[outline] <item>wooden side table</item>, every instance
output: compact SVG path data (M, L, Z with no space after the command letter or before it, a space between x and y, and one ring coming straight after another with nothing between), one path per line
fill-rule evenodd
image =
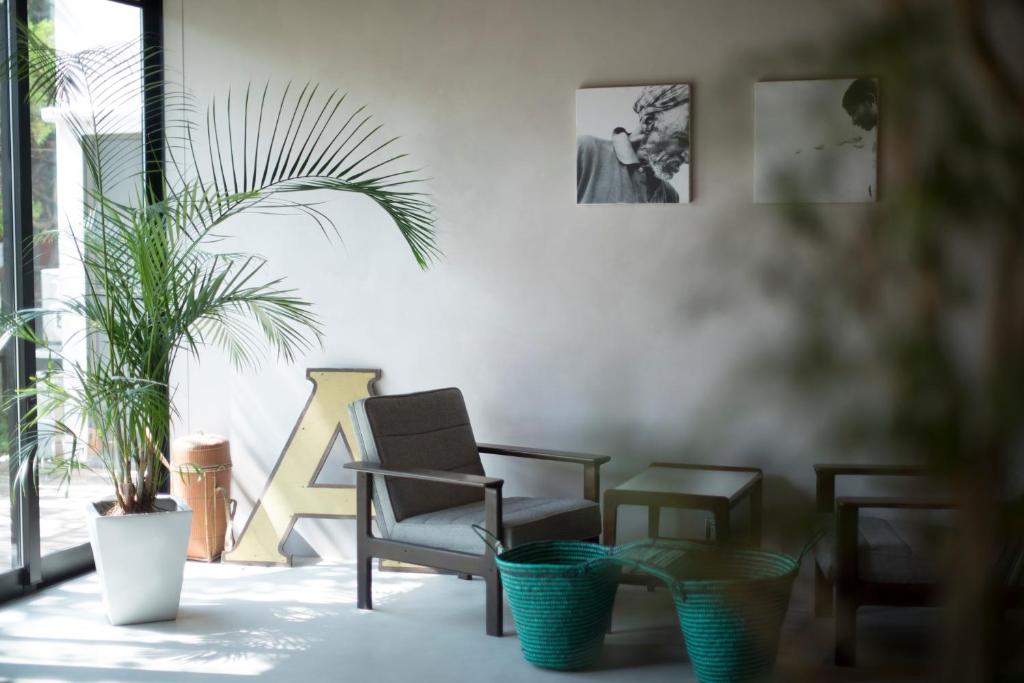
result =
M641 473L620 485L605 491L603 502L603 544L615 546L618 508L623 505L635 505L648 507L648 536L658 538L661 507L703 510L713 513L716 542L729 543L732 539L730 519L731 510L747 497L749 499L750 519L750 544L755 547L760 547L762 532L762 474L759 468L668 463L654 463Z

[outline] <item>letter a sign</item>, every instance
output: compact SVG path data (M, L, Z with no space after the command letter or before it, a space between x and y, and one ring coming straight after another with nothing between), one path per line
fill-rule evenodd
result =
M313 390L260 497L242 531L235 548L224 556L224 561L255 564L286 565L291 564L291 558L283 553L282 548L298 517L354 518L356 514L355 487L345 485L316 485L316 480L337 438L341 436L355 461L362 459L347 408L350 402L368 397L381 373L372 369L309 369L306 376L313 384Z

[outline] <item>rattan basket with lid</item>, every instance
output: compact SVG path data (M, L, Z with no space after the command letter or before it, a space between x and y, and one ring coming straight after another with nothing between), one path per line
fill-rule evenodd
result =
M231 498L231 460L229 442L224 436L200 433L180 437L173 442L171 452L171 493L183 499L192 507L193 517L188 549L188 559L211 561L218 559L225 549L235 502Z

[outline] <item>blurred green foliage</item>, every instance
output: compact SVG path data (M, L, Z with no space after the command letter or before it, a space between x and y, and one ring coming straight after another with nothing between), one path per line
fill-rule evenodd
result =
M944 473L956 473L983 463L1002 472L1013 464L1019 468L1024 422L1024 117L998 62L983 57L963 17L942 3L897 5L880 18L852 28L818 58L836 72L855 68L880 78L880 201L853 226L836 225L829 208L793 203L784 208L783 239L794 240L810 258L768 263L762 274L768 289L790 305L799 320L788 371L806 388L833 388L836 380L864 389L865 402L840 416L838 433L851 440L868 440L901 457L927 461Z

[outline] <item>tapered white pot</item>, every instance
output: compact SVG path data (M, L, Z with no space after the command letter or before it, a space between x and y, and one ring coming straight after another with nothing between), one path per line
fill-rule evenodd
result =
M98 501L87 506L89 534L105 608L109 621L115 625L171 620L177 617L192 516L192 508L176 497L161 494L158 498L159 512L118 516L103 516L100 509L111 501Z

